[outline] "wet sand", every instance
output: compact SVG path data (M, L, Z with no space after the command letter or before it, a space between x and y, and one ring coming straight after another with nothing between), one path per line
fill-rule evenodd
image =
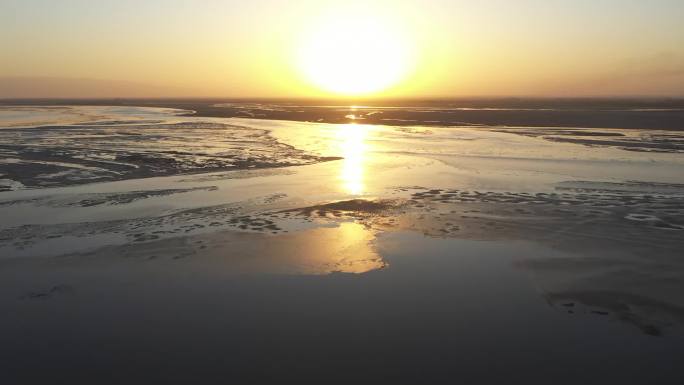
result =
M272 168L312 163L331 159L311 155L274 140L266 130L250 128L215 122L197 122L168 119L183 112L179 110L139 109L131 108L125 111L115 107L101 107L96 110L100 115L99 120L88 122L75 119L76 124L29 127L11 127L0 130L0 173L5 181L4 189L8 189L8 185L31 187L65 186L86 183L235 169ZM61 107L58 118L87 116L93 117L91 108L75 108ZM168 120L164 121L144 119L146 115L158 114L162 117L165 111ZM17 110L28 115L37 108L27 111L25 107ZM46 112L55 114L55 107L49 107ZM108 118L108 114L122 118Z
M505 382L579 384L679 384L684 377L678 362L684 351L684 263L680 257L684 239L684 162L676 139L666 141L659 130L586 129L527 129L523 134L503 127L336 124L190 116L174 110L150 120L145 108L123 111L106 110L99 121L36 128L10 127L0 130L5 191L0 193L0 289L2 344L0 352L10 383L155 383L220 382L255 383L292 380L307 383L391 382L410 383L458 381L485 384Z

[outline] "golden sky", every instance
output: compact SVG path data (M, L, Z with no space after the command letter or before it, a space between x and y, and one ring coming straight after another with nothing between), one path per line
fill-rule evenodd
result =
M0 0L0 97L35 96L207 96L230 97L302 97L364 94L395 97L515 95L546 96L623 95L684 95L684 1L678 0L545 0L461 1L457 0L329 1L300 0L202 1L160 0L141 1L31 0Z

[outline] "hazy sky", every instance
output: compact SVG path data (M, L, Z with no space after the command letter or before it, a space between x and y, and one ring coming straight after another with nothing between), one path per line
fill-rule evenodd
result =
M542 95L684 95L684 1L680 0L404 0L381 1L261 0L237 1L229 0L0 0L0 97L33 96L316 96L324 91L309 83L297 63L297 52L307 35L316 34L316 25L338 13L360 14L401 31L401 42L411 49L412 63L404 79L384 93L395 96ZM343 52L354 55L354 47L338 47Z

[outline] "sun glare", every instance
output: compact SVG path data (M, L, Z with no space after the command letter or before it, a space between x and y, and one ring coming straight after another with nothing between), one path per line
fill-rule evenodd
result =
M405 37L386 20L362 15L341 15L328 18L307 32L299 49L298 65L302 73L311 84L327 92L344 95L364 95L382 91L400 82L407 74L411 66L411 53L410 45Z
M365 157L368 150L366 142L368 126L352 124L338 125L337 135L340 141L340 149L344 158L340 175L344 190L353 195L359 195L363 193L365 188L364 180L365 168Z

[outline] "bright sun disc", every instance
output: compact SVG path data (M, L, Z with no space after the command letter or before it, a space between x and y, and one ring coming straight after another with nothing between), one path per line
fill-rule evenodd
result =
M379 92L396 84L405 77L409 69L410 54L407 43L398 32L393 30L381 20L367 17L336 17L311 30L307 35L300 49L299 56L299 67L308 80L316 86L326 91L347 95L358 95Z

